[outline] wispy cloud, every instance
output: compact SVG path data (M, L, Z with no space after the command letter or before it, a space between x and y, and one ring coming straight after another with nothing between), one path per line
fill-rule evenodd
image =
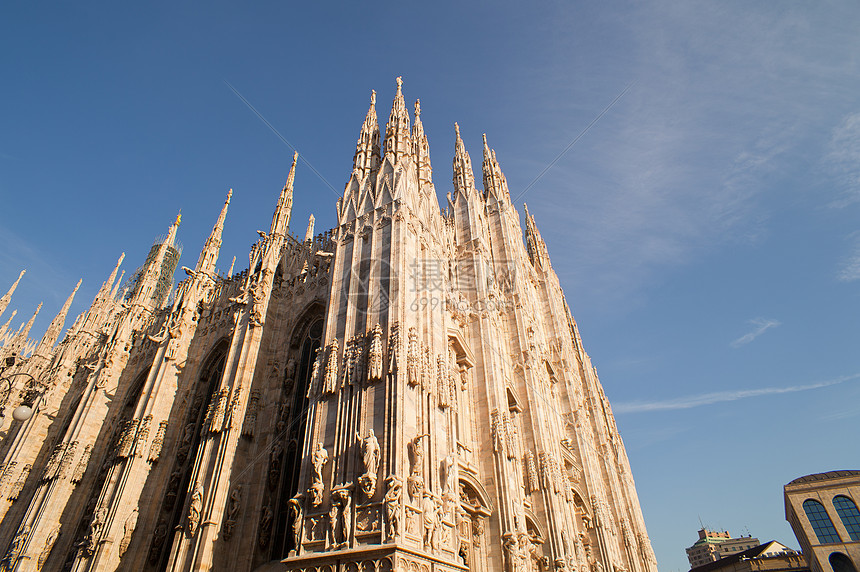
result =
M857 236L857 233L853 233L850 238L854 238L853 251L842 263L837 273L837 279L844 282L849 282L860 279L860 236Z
M757 338L769 329L779 326L782 323L773 319L759 318L748 321L754 326L753 330L734 340L730 343L731 347L736 348L749 343Z
M837 378L832 380L805 385L724 391L657 401L639 401L620 403L612 407L615 414L661 411L685 409L725 402L729 402L754 397L798 392L812 390L836 385L860 378L860 373Z
M841 208L860 200L860 111L845 116L841 123L833 129L829 145L829 150L825 157L825 164L835 178L840 187L841 197L828 205L832 207Z

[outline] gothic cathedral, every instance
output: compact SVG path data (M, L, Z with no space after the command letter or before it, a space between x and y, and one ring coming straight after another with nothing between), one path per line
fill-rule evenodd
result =
M0 331L0 397L3 401L0 449L0 571L133 571L494 572L657 572L625 450L604 392L586 352L533 217L524 211L525 233L495 155L484 139L481 189L477 187L471 161L457 128L453 166L453 189L440 209L418 102L411 123L399 80L384 135L378 125L374 93L357 142L352 173L337 207L337 227L315 236L312 217L303 237L290 232L296 157L278 201L270 227L250 249L248 269L223 275L215 271L230 193L194 268L173 288L181 250L176 239L180 217L154 245L143 265L120 290L119 261L91 304L57 344L74 292L39 343L28 338L32 320L14 332L7 321ZM0 301L2 315L17 281Z

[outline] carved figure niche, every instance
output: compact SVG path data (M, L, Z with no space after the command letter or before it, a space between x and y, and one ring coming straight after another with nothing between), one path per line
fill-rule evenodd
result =
M192 466L202 439L203 427L207 417L216 415L214 409L218 407L218 398L213 396L220 384L229 347L228 340L222 340L210 352L201 369L199 380L188 397L188 409L182 427L175 433L176 439L172 451L176 452L169 476L158 522L165 521L167 534L162 534L157 528L150 547L149 564L159 570L166 570L175 532L187 523L184 509ZM160 455L169 462L169 450L166 443ZM180 529L176 534L183 534Z
M473 572L482 572L487 569L486 559L487 549L487 538L485 528L492 510L485 495L479 492L480 486L462 479L459 483L459 492L460 500L457 518L457 525L460 543L458 553L461 563Z
M296 549L292 520L298 513L290 508L290 500L298 494L302 447L304 441L307 422L308 388L310 383L317 352L321 345L324 327L322 306L315 306L308 310L305 319L300 320L297 327L300 335L292 338L298 342L298 351L291 347L291 354L287 359L295 359L294 378L290 393L284 395L273 443L281 443L280 459L270 459L269 476L276 486L272 493L271 506L275 509L271 547L271 559L287 558L290 550ZM270 463L278 463L277 474L272 472L274 468Z

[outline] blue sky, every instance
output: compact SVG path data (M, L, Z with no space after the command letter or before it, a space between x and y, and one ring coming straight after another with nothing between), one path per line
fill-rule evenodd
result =
M293 152L235 95L232 85L305 159L297 171L293 227L300 235L311 212L320 231L334 225L334 203L348 177L354 146L372 88L378 90L380 122L385 122L398 74L409 102L420 97L438 193L450 192L454 121L459 122L467 147L477 160L484 131L516 196L621 93L625 93L518 202L527 201L546 239L552 261L615 411L631 460L646 520L662 571L688 569L684 549L694 541L699 523L797 545L784 518L781 486L801 474L858 467L860 238L860 5L854 2L666 2L613 3L343 3L172 4L58 3L49 8L20 2L5 3L0 20L0 105L0 290L5 290L22 267L29 269L7 313L18 308L15 327L45 301L33 333L39 337L79 278L85 279L71 312L83 311L123 250L128 273L141 264L151 243L182 209L183 263L192 267L229 188L234 188L220 265L225 271L233 255L241 269L257 229L267 227Z

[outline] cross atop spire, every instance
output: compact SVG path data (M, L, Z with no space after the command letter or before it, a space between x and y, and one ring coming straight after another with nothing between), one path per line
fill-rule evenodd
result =
M354 171L359 173L359 178L363 178L377 169L380 162L380 134L376 110L375 108L376 100L376 93L374 89L371 93L370 106L367 113L356 145L356 149L354 157Z
M410 138L409 118L402 92L402 77L397 77L397 89L388 122L386 128L384 150L386 156L390 156L393 163L402 157L411 153L412 149Z

